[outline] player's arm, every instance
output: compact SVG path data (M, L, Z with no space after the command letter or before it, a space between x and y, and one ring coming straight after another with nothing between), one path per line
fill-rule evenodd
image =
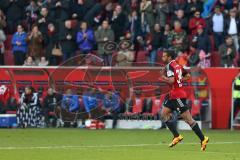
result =
M161 74L160 80L164 82L169 84L173 84L175 81L175 80L174 76L170 77L167 77L165 74L165 70L163 69L164 70L160 70L160 76Z

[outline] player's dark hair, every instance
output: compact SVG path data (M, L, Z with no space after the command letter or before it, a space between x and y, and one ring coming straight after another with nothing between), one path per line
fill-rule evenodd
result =
M167 50L163 51L168 55L166 56L173 58L171 59L175 59L176 55L174 50Z

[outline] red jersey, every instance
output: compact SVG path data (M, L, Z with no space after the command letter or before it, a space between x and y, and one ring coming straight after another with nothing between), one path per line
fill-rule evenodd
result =
M182 82L183 77L186 73L185 69L174 60L172 60L166 67L167 77L174 77L174 83L172 85L172 90L170 92L170 99L176 99L183 98L187 98L187 96L186 92L183 88L183 80Z
M1 85L0 88L0 102L4 105L6 105L8 100L10 97L10 91L5 85Z

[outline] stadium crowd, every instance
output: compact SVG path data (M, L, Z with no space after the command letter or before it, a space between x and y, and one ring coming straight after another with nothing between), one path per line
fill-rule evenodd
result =
M6 64L6 54L14 54L14 65L36 66L57 65L77 55L81 54L85 55L94 54L101 58L104 65L116 65L123 66L130 65L134 62L148 62L151 66L159 62L159 54L165 49L170 49L175 50L179 64L187 66L211 67L211 59L214 59L213 53L217 52L217 56L221 59L221 66L226 67L231 67L238 66L238 61L240 21L239 20L240 9L238 0L129 0L1 0L0 7L0 49L1 47L0 62L4 66L4 56ZM113 50L105 48L106 44L114 42L120 46ZM137 58L143 56L140 54L145 54L145 59Z

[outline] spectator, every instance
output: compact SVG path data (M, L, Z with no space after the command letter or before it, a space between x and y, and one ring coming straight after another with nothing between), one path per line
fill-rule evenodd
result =
M89 26L92 27L93 27L96 22L98 25L101 16L100 15L102 12L104 8L103 8L105 4L105 2L103 1L100 3L95 3L95 5L87 12L86 13L84 17L84 21L86 21Z
M126 23L125 23L127 19L126 20L126 16L122 13L122 7L119 5L118 4L113 12L113 15L112 15L110 23L111 23L111 27L115 34L115 41L118 42L120 41L120 37L124 36L125 31L126 27Z
M188 57L189 66L192 67L196 67L198 65L199 61L199 51L200 50L196 49L196 45L195 44L191 44L193 45L190 45L189 58Z
M204 29L206 26L206 24L205 19L201 18L200 15L200 11L196 11L194 14L194 17L191 18L189 22L189 29L191 33L191 35L195 35L197 32L197 27L200 25L202 25Z
M236 49L238 52L239 47L239 43L238 38L240 26L240 22L239 18L236 17L236 13L237 11L235 9L231 9L230 12L230 17L225 20L225 31L227 32L226 35L230 35L232 38Z
M41 57L40 62L39 61L38 66L48 66L49 63L46 59L46 57Z
M1 29L5 28L7 24L6 23L6 17L2 10L0 8L0 27Z
M232 36L226 36L225 41L226 42L222 44L219 48L219 53L221 56L221 66L224 67L232 67L234 66L234 62L233 61L235 57L236 51L236 49L233 42Z
M137 37L142 35L141 24L140 18L138 17L137 12L138 11L134 10L131 13L130 17L129 15L129 22L128 29L130 33L131 31L132 37L131 41L134 42L136 41Z
M8 12L6 12L7 22L8 30L10 34L14 33L15 29L16 28L18 24L20 24L23 18L24 9L23 2L18 0L11 0L9 1L8 1L6 5L7 7L6 11Z
M103 108L107 113L107 114L104 118L106 119L110 117L108 116L111 116L113 120L112 127L114 129L115 129L117 124L118 116L120 109L120 98L118 94L119 93L117 93L113 91L108 91L107 94L105 94L103 102Z
M86 111L88 114L88 118L90 119L92 118L91 111L96 108L97 108L97 100L96 96L94 92L94 89L90 88L89 90L88 88L88 91L84 93L82 99L83 99L83 103Z
M1 27L0 30L0 65L4 65L4 54L5 50L4 41L6 40L6 36L3 30L2 29Z
M96 40L98 45L98 55L103 59L105 67L106 66L107 66L111 65L112 61L112 52L110 51L104 50L104 45L110 41L114 41L114 33L112 29L110 27L108 21L104 20L106 21L103 21L102 25L95 33Z
M66 20L64 24L64 26L60 32L60 36L59 34L60 40L60 44L62 49L63 55L63 60L65 61L75 56L76 48L76 33L74 29L73 29L71 25L71 21L70 20Z
M28 24L29 22L28 29L29 31L31 27L34 23L36 23L38 16L39 8L34 0L31 0L29 5L27 6L25 10L27 18Z
M85 54L85 55L91 52L93 48L94 42L95 44L95 39L93 30L89 28L88 27L86 22L82 22L81 25L81 29L77 34L77 43L80 50L81 54Z
M23 65L26 55L27 49L27 45L26 41L27 35L24 31L23 27L20 25L18 25L17 30L17 32L13 35L12 42L13 50L15 65Z
M180 9L176 12L176 14L172 16L171 23L172 26L174 26L175 21L179 21L181 25L181 27L185 30L189 29L188 28L188 20L186 16L184 16L184 10Z
M24 63L24 66L36 66L36 63L34 62L32 57L30 56L28 56Z
M162 43L163 39L162 40L163 35L161 31L161 28L159 24L155 24L154 29L154 31L152 35L152 39L151 43L152 49L150 53L150 63L153 67L154 66L156 61L157 57L158 50L162 47Z
M215 48L218 49L221 44L223 43L224 35L224 15L221 11L219 6L216 6L215 8L215 12L212 17L212 25L214 40L215 44Z
M129 47L128 47L129 45L127 41L124 42L119 44L122 46L120 46L121 50L119 51L118 51L116 59L117 63L115 64L118 66L131 66L133 61L134 61L135 56L133 51L132 50L131 46Z
M52 23L51 22L48 26L48 30L45 42L46 50L46 56L49 62L49 65L55 65L60 64L57 62L59 62L61 57L59 57L52 55L52 52L55 47L59 47L60 46L59 43L59 35L56 30L55 27L56 26Z
M25 89L24 93L22 93L20 101L20 107L18 108L17 115L17 123L19 127L21 127L25 128L29 126L30 127L40 127L42 124L41 119L42 121L42 116L41 116L39 99L38 94L34 92L34 91L33 87L27 86Z
M44 38L46 34L47 35L48 28L48 24L52 22L52 19L50 15L49 16L49 12L47 8L45 7L44 6L41 10L40 14L41 14L37 21L38 22L38 26L40 31L44 36Z
M33 24L32 29L31 33L28 35L27 39L28 47L28 56L30 56L34 58L37 64L38 64L40 60L40 57L44 56L43 55L43 36L41 32L39 31L38 26L34 25Z
M189 0L187 4L187 11L186 11L189 16L193 16L196 12L197 11L199 11L201 14L203 10L203 2L200 0Z
M203 27L204 26L199 25L197 28L197 34L193 39L193 43L196 43L196 48L199 50L203 50L207 55L208 56L212 55L211 54L211 46L209 36L204 32Z
M164 33L162 35L162 45L163 49L168 49L169 48L168 41L167 40L171 31L171 28L169 24L166 24L164 29Z
M70 9L71 16L73 19L77 19L78 21L82 21L84 17L87 12L88 11L85 3L84 0L72 0L71 2L70 0L70 5L71 11Z
M45 98L44 97L43 106L43 111L45 119L45 123L47 124L47 127L50 123L50 118L55 115L52 115L49 113L54 112L55 112L55 110L59 105L62 98L61 95L58 94L54 92L55 91L51 88L49 88L47 92L47 94ZM53 118L55 118L54 116Z
M167 20L167 16L168 16L170 11L168 2L166 1L168 0L159 0L156 6L156 12L157 16L156 19L156 23L159 23L161 28L161 30L163 30L166 24Z
M206 54L203 50L200 50L199 55L199 60L200 60L197 66L198 67L203 68L207 68L211 66L209 56L207 55Z
M184 31L181 27L181 23L179 21L175 21L174 24L174 28L170 33L167 40L172 49L175 50L175 51L178 55L180 52L184 52L187 48L187 36L185 30Z
M141 19L142 29L144 32L148 32L148 33L153 31L153 29L155 21L153 13L153 9L152 2L149 0L142 0L140 6Z

